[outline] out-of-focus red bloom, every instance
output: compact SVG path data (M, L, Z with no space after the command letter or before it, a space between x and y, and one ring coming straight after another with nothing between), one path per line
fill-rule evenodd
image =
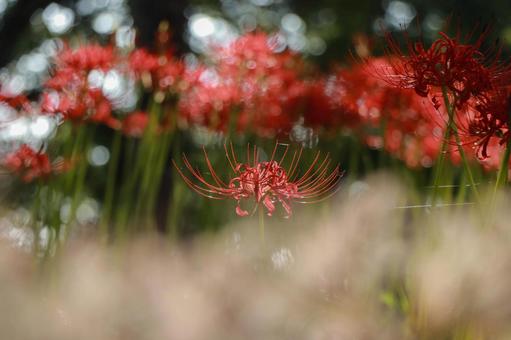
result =
M282 43L278 35L271 35L260 33L250 33L240 37L227 46L219 48L213 49L212 57L218 69L220 74L227 74L239 81L248 78L262 79L277 76L282 79L292 80L295 79L298 73L303 71L305 65L302 59L296 54L285 48L282 48Z
M23 94L9 95L10 94L0 92L0 102L6 104L16 110L28 112L31 112L32 110L29 99L24 95Z
M490 144L494 139L499 141L501 145L506 144L508 139L511 137L509 133L509 126L511 107L511 95L508 89L503 88L498 90L487 92L480 95L469 102L459 116L464 120L465 124L458 122L462 136L466 143L474 145L477 156L481 159L489 158L488 148Z
M292 213L291 202L308 203L316 202L332 194L341 178L342 174L338 166L330 171L330 160L328 155L321 160L319 151L309 167L300 176L298 171L302 150L294 153L289 167L285 169L282 164L288 152L288 146L279 161L275 160L277 144L269 161L259 161L259 154L256 147L252 150L247 146L247 158L245 163L238 162L232 146L229 150L224 146L227 159L230 167L234 174L228 182L224 182L217 174L212 165L205 150L204 155L208 170L212 178L212 182L208 182L202 174L191 165L187 158L183 154L183 160L186 168L198 182L197 184L183 172L173 160L174 165L188 186L201 195L213 199L233 199L237 201L236 213L240 216L247 216L251 212L241 207L241 203L246 200L254 200L254 206L251 210L252 215L259 208L265 208L268 216L272 216L276 208L275 204L280 203L285 212L285 216L289 217Z
M119 128L120 123L112 114L112 103L104 94L101 89L91 84L89 77L93 71L100 72L106 72L117 65L118 60L111 46L104 47L97 45L86 45L73 50L67 47L56 56L55 67L52 77L45 84L46 89L43 93L41 107L44 112L50 114L61 114L64 119L78 123L90 121L99 124L104 124L113 128Z
M505 145L502 145L500 138L495 137L491 137L488 142L486 146L486 152L487 154L485 158L478 157L478 160L486 171L496 171L500 169L502 165L502 159L505 149ZM511 179L511 159L509 163L508 174L508 179Z
M220 83L214 80L209 80L209 71L205 69L202 73L203 76L198 78L180 98L179 103L179 107L180 117L186 122L190 124L208 127L210 129L218 131L227 131L231 125L238 130L238 122L234 120L239 109L241 98L238 87L232 84Z
M78 123L88 121L100 124L104 124L115 129L120 126L120 121L112 116L112 104L103 94L99 89L89 89L80 96L76 93L68 92L70 93L53 91L43 93L42 97L41 108L45 114L61 114L65 120L69 120Z
M177 60L169 57L165 57L165 61L155 72L155 76L157 88L164 91L179 92L188 85L181 83L187 80L184 79L186 70L184 62L180 60Z
M360 126L362 118L360 114L356 103L350 100L351 95L347 93L352 88L339 73L314 82L309 85L308 99L304 114L304 121L305 125L319 129L323 129L327 131L337 131L341 128L358 129Z
M72 49L67 46L57 55L56 62L59 69L65 69L69 68L78 71L90 71L94 69L98 69L105 70L113 67L116 62L117 57L112 46L103 46L95 44L91 44L89 45L85 45L75 49Z
M144 133L149 122L149 115L145 112L140 111L129 114L122 122L122 130L125 135L130 137L134 137L138 138L143 136Z
M146 87L153 88L162 91L179 92L183 86L181 83L187 71L184 62L175 58L171 51L161 55L158 55L151 53L144 49L135 49L130 55L128 59L128 66L130 71L134 73L135 77L141 79Z
M412 90L392 87L377 77L367 73L367 67L374 69L380 69L390 67L389 61L384 58L369 58L364 66L357 66L347 69L339 69L329 78L311 86L309 98L309 104L305 112L305 124L317 128L332 129L347 128L364 141L372 148L384 149L395 157L405 162L408 167L414 168L431 166L440 151L443 136L446 126L447 115L442 103L433 104L431 98L424 98L416 95ZM457 162L457 154L453 147L449 150L452 162Z
M379 93L383 87L382 82L375 78L367 75L362 67L355 66L349 69L342 68L337 70L327 77L309 85L308 102L304 114L305 124L315 128L322 128L326 130L336 130L340 128L347 128L353 130L358 130L365 124L372 122L380 122L380 115L379 106L374 104L374 100L379 98ZM381 61L375 58L374 63Z
M304 73L303 59L287 50L279 50L278 39L262 33L255 33L242 36L226 47L213 49L212 59L214 63L211 68L202 68L195 84L183 93L179 105L182 118L188 123L200 125L223 132L230 130L240 132L251 131L261 136L268 137L287 133L298 119L305 103L304 98L308 89L302 78Z
M135 74L140 75L144 73L151 73L157 70L158 67L160 66L159 57L149 52L145 49L141 48L142 49L135 49L129 56L128 61L130 70L134 72Z
M473 44L462 43L459 35L453 38L441 32L440 37L427 49L422 42L412 42L407 36L407 54L403 52L395 39L387 32L386 37L390 57L388 67L371 70L378 76L392 86L407 89L413 89L421 96L425 97L444 87L453 95L453 102L458 108L468 101L471 97L492 89L497 85L509 81L509 66L501 63L498 59L500 55L500 50L486 51L481 50L482 44L491 32L487 28L480 35Z
M29 183L37 179L47 179L50 175L64 171L66 167L64 163L52 164L47 154L42 152L37 152L30 147L24 144L16 151L7 155L3 162L3 165L6 169L20 177L22 181Z

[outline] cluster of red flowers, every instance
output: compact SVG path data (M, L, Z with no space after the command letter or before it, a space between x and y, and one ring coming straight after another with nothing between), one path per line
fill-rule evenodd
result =
M390 67L383 69L382 78L395 87L415 89L416 93L424 97L437 93L439 89L444 88L452 94L455 106L460 107L472 97L493 89L495 84L502 82L508 70L498 59L500 52L490 53L481 51L482 45L490 33L490 29L485 29L474 43L463 43L459 35L453 38L442 32L439 38L427 49L422 42L413 42L407 38L407 54L405 55L394 38L387 33L388 52L394 57L390 59Z
M149 52L144 49L138 49L126 56L110 46L93 45L83 45L75 50L67 47L57 55L51 78L45 83L42 97L41 108L44 113L62 115L63 119L71 121L77 124L90 122L98 124L103 124L111 128L120 130L128 136L133 137L138 137L142 136L148 124L149 118L147 113L141 111L127 112L116 112L116 104L115 99L105 93L103 81L109 76L126 78L126 82L138 82L145 88L149 87L153 92L164 91L171 92L177 88L184 71L184 64L173 56L170 52L160 56ZM169 117L161 117L161 130L168 126Z
M369 67L377 77L396 89L414 89L421 97L428 98L436 109L448 111L448 105L453 112L453 121L464 147L473 150L475 155L486 164L495 164L494 161L487 162L488 157L498 158L499 149L495 144L506 145L509 139L509 120L510 98L509 87L511 80L511 64L500 60L501 55L499 46L483 51L483 45L491 32L487 27L472 44L462 42L459 35L452 38L441 32L439 38L427 49L422 42L413 42L407 37L407 54L403 53L395 39L388 33L387 38L390 56L388 65L384 67Z
M369 147L378 149L382 148L397 158L402 160L411 168L431 166L439 153L443 134L446 124L443 110L436 109L428 99L418 96L411 90L392 87L378 77L367 72L368 64L370 69L384 69L391 66L387 60L382 58L372 58L367 61L367 65L358 66L348 69L341 69L328 78L317 82L311 87L307 110L305 112L305 123L316 128L325 128L329 131L337 132L339 128L348 128L362 138Z
M47 154L41 151L37 151L24 144L14 152L7 155L3 162L3 166L9 171L15 174L25 182L31 182L37 179L47 179L53 174L62 172L65 167L63 163L58 163L52 164Z
M490 144L505 144L510 137L508 130L509 93L505 85L509 75L509 68L498 60L500 53L496 49L489 58L481 49L489 31L485 30L474 44L462 43L460 37L451 38L444 34L427 49L422 43L413 43L408 39L407 55L403 53L394 39L388 36L390 58L370 58L362 65L339 69L324 77L316 77L301 56L285 48L278 36L258 32L242 36L226 46L212 49L207 63L190 65L176 57L170 48L161 48L156 54L141 48L127 54L119 52L111 46L87 45L74 49L66 46L55 58L52 75L44 85L40 110L47 114L58 114L75 124L94 123L122 131L126 136L136 138L143 136L153 113L137 110L125 112L117 107L114 99L106 93L102 82L112 72L132 83L141 95L149 95L152 101L163 105L155 120L156 131L167 131L176 121L181 128L196 125L224 133L253 133L263 137L272 137L288 134L294 125L302 121L306 126L329 132L346 129L356 134L372 148L382 148L411 167L430 166L438 156L448 117L442 94L446 92L450 102L456 109L460 133L466 145L475 145L480 158L490 157ZM16 109L31 105L24 96L1 99Z
M211 67L201 69L196 82L182 97L180 103L180 112L189 123L201 125L219 131L245 132L249 130L261 136L267 137L288 133L299 117L307 90L304 78L304 62L300 56L287 50L279 51L278 35L273 37L262 33L256 33L241 37L226 47L213 50Z
M117 62L113 47L104 47L97 45L87 45L74 50L67 47L56 56L54 73L45 85L46 90L43 94L42 103L42 111L51 114L61 114L63 118L77 123L89 121L96 123L102 123L114 128L119 127L119 121L112 116L112 103L105 95L100 87L90 81L90 76L93 71L106 73L114 68Z
M280 203L285 212L285 217L291 216L292 212L291 202L310 203L323 199L332 194L342 175L338 166L330 171L330 160L328 155L321 161L319 152L306 171L299 176L298 167L303 150L294 153L289 167L285 169L282 165L288 152L287 145L279 161L274 160L277 149L277 144L270 159L266 161L259 161L259 152L255 146L252 152L248 146L246 163L239 163L231 145L230 150L224 145L227 160L235 176L226 183L216 173L205 151L204 152L206 163L213 182L208 182L202 174L191 165L187 158L183 156L184 165L192 175L200 184L195 183L181 171L178 165L174 162L175 167L189 187L203 196L214 199L233 199L237 201L236 212L238 216L247 216L251 214L241 206L242 201L253 200L254 205L251 211L252 215L258 208L265 208L268 216L272 216L276 208L275 204Z

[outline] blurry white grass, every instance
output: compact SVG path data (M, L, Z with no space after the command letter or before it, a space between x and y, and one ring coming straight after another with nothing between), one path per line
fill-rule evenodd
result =
M95 243L80 241L70 244L53 264L54 268L41 277L31 257L6 245L0 248L0 339L312 339L373 339L448 338L455 331L466 330L490 339L506 339L510 336L511 300L511 228L508 211L503 207L494 227L483 230L465 209L444 210L410 222L402 210L393 209L407 201L395 181L380 177L369 181L364 191L350 197L341 197L324 216L297 214L291 222L268 221L267 243L262 251L257 234L257 227L247 220L228 228L220 235L201 237L185 244L171 246L156 237L135 241L122 249L101 247ZM382 294L404 288L410 301L401 304L406 311L383 304Z

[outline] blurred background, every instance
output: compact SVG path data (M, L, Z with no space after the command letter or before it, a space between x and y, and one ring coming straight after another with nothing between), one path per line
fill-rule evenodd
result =
M482 204L483 215L474 205L458 163L445 168L439 207L430 197L433 159L422 151L424 136L441 141L438 125L405 124L419 117L405 92L383 92L404 101L390 107L383 101L382 111L397 112L396 125L409 127L395 155L386 156L381 145L367 142L355 127L350 135L342 124L320 136L302 120L294 121L285 144L304 147L303 164L311 164L316 151L330 152L331 161L346 171L338 192L320 205L302 206L293 218L268 217L265 242L263 217L240 219L235 212L236 201L215 203L190 190L171 164L183 152L199 168L206 169L202 146L206 144L212 164L218 165L220 177L230 172L222 146L231 136L239 153L247 151L246 143L257 144L266 160L277 136L240 135L163 121L173 128L159 130L146 121L138 137L104 124L66 124L39 109L38 98L44 91L44 83L56 73L56 57L66 44L114 46L121 62L106 70L86 70L85 85L100 92L123 117L148 107L154 116L177 113L176 96L194 94L194 85L207 94L215 85L214 60L206 58L211 47L226 46L248 32L272 32L274 55L290 50L311 63L315 77L312 82L297 62L295 80L320 84L327 100L348 92L328 91L330 82L344 91L344 82L336 82L336 65L348 70L358 57L383 54L383 31L424 40L427 46L441 30L475 36L487 24L493 25L485 45L501 44L504 55L511 51L511 2L507 0L133 0L0 0L0 160L21 144L59 155L58 162L68 154L71 171L57 171L48 163L51 180L28 183L0 171L0 301L0 338L19 339L263 339L511 339L510 268L509 194L495 201L493 210ZM179 92L170 86L164 102L161 87L145 87L144 79L126 76L120 72L136 45L157 54L162 40L175 52L158 60L172 72L174 66L204 65L199 81ZM147 237L128 246L121 252L82 241L100 234L102 240L122 241L133 231ZM405 137L412 141L410 150L420 156L411 165L399 151ZM475 166L478 183L484 186L494 174ZM376 136L392 130L383 118L377 128L364 121ZM381 93L382 88L355 98L356 104ZM26 94L32 104L23 106L16 102L18 94ZM255 96L256 110L265 112L267 102ZM169 235L170 244L152 236L154 230ZM30 253L46 267L37 267L24 253ZM392 173L393 177L367 174L381 170ZM332 113L322 105L311 114ZM425 113L419 123L432 120ZM81 146L76 131L84 133ZM189 106L198 105L192 95ZM42 148L51 139L55 145ZM243 72L240 83L246 85Z
M188 0L158 1L136 0L88 0L66 1L36 0L0 0L0 80L3 92L14 94L27 93L30 99L37 99L43 83L51 74L52 60L66 42L114 44L121 50L131 51L134 46L156 50L156 35L162 22L168 23L169 38L178 58L190 65L199 60L211 46L226 45L246 33L260 31L277 32L278 49L294 51L326 71L337 65L349 65L358 56L383 54L382 36L383 31L407 31L411 37L421 36L426 42L435 38L438 31L444 29L446 20L450 31L459 31L469 34L472 29L490 23L494 26L488 44L498 40L506 51L511 43L511 3L503 0L436 0L432 1L370 0L347 1L327 0ZM21 142L37 146L54 135L58 123L47 116L18 117L0 130L0 156L4 155ZM98 191L105 183L105 176L96 175L105 170L112 155L108 147L111 129L99 129L97 143L87 155L94 179L90 191ZM114 71L102 80L104 93L118 99L127 106L121 110L133 109L137 101L132 84L128 84ZM183 228L199 229L216 228L226 218L219 208L214 219L211 212L203 214L205 220L190 224L183 222ZM79 215L83 221L97 220L101 204L93 199L85 199ZM0 120L8 121L17 114L3 105L0 111ZM163 180L163 192L169 191L173 184L168 178ZM342 167L352 166L351 161L338 159ZM161 204L167 207L169 199L166 195ZM186 197L191 201L193 196L190 192ZM360 173L348 170L348 175ZM207 206L209 202L198 201ZM317 145L317 140L310 145Z
M379 42L374 39L382 30L407 30L413 35L421 34L426 41L438 31L446 18L463 18L462 30L471 30L473 24L482 24L490 23L495 26L494 34L505 46L511 44L511 2L503 0L478 1L474 0L393 1L389 0L378 1L370 0L348 1L324 0L198 0L156 1L132 0L88 0L66 1L36 0L0 0L0 64L1 70L0 81L5 84L7 80L20 90L30 90L38 87L38 82L47 70L48 61L60 39L81 36L101 42L115 40L118 46L130 44L135 28L137 46L151 46L160 21L169 21L172 34L172 39L178 51L184 55L203 52L209 44L227 44L240 34L260 29L271 31L280 31L286 46L306 56L323 67L348 59L359 39L369 39L369 45L379 51ZM451 24L451 28L456 28L459 24Z

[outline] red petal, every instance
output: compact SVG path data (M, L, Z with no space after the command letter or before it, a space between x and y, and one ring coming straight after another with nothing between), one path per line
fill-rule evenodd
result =
M244 217L249 215L248 211L244 210L238 205L237 207L236 205L236 214L241 217Z

